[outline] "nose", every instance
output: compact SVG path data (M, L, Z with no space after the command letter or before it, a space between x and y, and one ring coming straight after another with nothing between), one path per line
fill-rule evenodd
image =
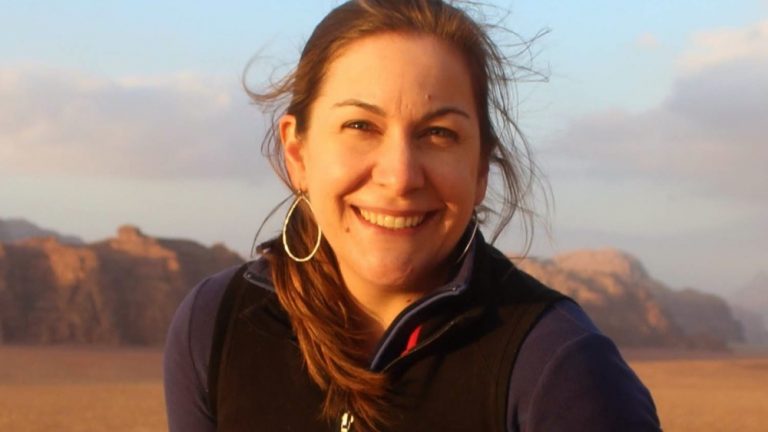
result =
M417 145L407 134L394 134L381 142L375 156L374 165L372 171L372 178L374 183L387 189L397 195L404 195L412 191L423 187L425 182L424 169Z

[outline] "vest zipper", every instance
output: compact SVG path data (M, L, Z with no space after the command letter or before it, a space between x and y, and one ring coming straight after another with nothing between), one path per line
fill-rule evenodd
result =
M340 432L352 432L352 426L354 422L354 416L348 411L346 411L342 414L341 419L340 428Z
M415 310L419 310L419 308L414 308L413 305L410 305L395 318L395 327L387 330L384 335L383 339L380 343L380 347L388 345L392 337L397 331L399 324L408 320L412 315ZM443 298L452 297L458 295L457 291L462 287L460 285L456 285L448 289L438 291L428 295L419 301L420 305L424 302L435 302ZM374 357L370 366L372 368L377 365L377 359L380 353L379 351Z
M382 371L382 373L386 373L399 363L400 363L405 359L410 357L416 353L422 350L426 347L430 345L437 339L456 326L459 322L464 321L460 318L454 320L450 322L439 331L427 339L422 343L418 345L409 351L404 355L397 358L388 364Z

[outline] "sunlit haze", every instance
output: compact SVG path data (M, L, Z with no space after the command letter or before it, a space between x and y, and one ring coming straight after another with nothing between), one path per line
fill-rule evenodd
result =
M19 218L91 241L113 236L118 226L130 222L152 236L189 238L208 244L220 242L247 256L254 235L265 216L288 192L262 157L259 148L266 120L245 95L239 79L252 56L261 54L246 78L256 85L293 62L313 27L336 0L193 2L0 1L0 179L0 218ZM511 10L504 24L527 39L542 33L525 58L549 80L530 76L516 87L518 119L552 188L551 235L537 228L532 254L546 256L577 248L616 247L638 256L653 276L675 288L693 287L722 294L741 287L760 271L768 271L768 3L764 0L645 2L522 0L496 3ZM501 248L512 252L520 247L520 232L513 227L499 241ZM262 238L274 233L283 215L280 210ZM504 43L520 42L507 34Z

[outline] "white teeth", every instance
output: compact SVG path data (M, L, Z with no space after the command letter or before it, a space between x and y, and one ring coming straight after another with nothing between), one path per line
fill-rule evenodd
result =
M369 222L382 227L390 229L400 229L413 227L419 225L423 220L425 216L423 215L404 217L395 216L376 213L366 210L360 208L360 212L364 219Z

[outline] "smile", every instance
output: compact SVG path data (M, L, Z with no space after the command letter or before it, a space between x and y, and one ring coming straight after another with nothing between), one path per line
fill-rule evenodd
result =
M363 209L359 209L360 215L369 223L382 227L395 230L415 227L421 224L425 218L425 214L409 216L404 217L378 213Z

